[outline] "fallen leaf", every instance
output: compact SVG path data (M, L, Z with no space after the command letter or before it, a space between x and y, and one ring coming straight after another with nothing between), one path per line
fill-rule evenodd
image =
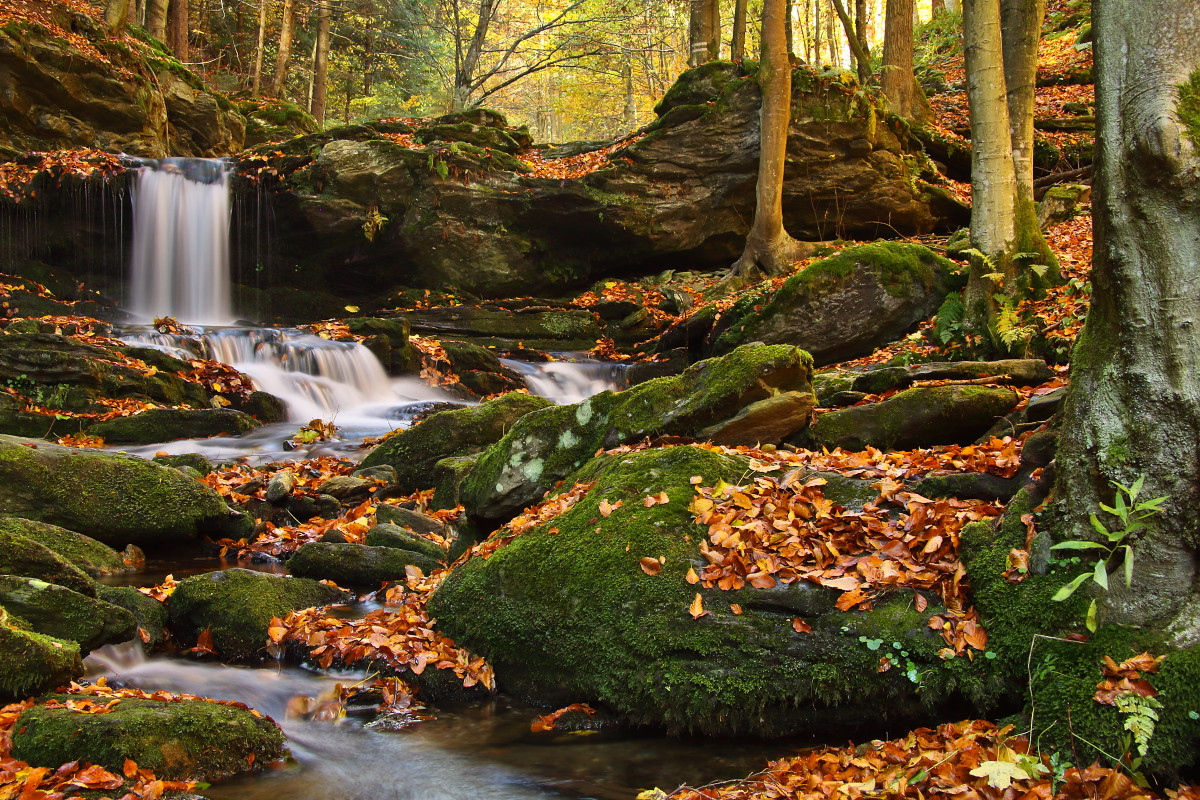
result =
M661 573L662 565L657 559L649 557L642 557L639 562L642 570L648 575L655 576Z
M801 619L798 617L793 619L792 628L798 633L807 633L811 632L811 625Z
M700 594L697 592L694 598L688 609L693 619L697 619L710 613L709 611L703 608L702 599Z

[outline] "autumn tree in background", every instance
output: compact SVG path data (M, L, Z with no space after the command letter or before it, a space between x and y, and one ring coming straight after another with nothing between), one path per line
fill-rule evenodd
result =
M733 266L731 275L740 280L756 280L766 275L775 275L787 272L797 260L811 251L811 246L793 239L783 228L782 198L788 130L790 125L792 68L787 55L785 31L785 0L763 0L760 65L758 79L762 97L760 124L760 152L755 214L742 255Z
M690 19L689 23L690 45L689 64L693 66L719 59L720 54L721 17L720 0L690 0Z
M1164 629L1174 646L1190 646L1200 641L1200 599L1197 580L1200 506L1200 234L1200 46L1200 21L1191 5L1170 0L1095 0L1093 7L1096 92L1096 143L1093 202L1094 245L1091 306L1072 358L1071 377L1057 459L1057 509L1063 523L1057 540L1096 538L1088 516L1114 501L1113 481L1129 486L1144 476L1141 498L1167 497L1165 515L1148 518L1149 527L1132 537L1135 558L1131 591L1114 578L1102 599L1108 621Z
M331 22L332 13L331 0L317 0L317 35L315 46L313 64L313 93L309 111L319 125L323 126L325 118Z
M913 66L913 0L886 0L885 33L880 78L881 88L889 110L902 117L908 118L912 116L915 81Z

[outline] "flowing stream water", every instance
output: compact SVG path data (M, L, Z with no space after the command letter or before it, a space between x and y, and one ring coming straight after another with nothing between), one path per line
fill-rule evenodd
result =
M318 698L333 691L336 683L356 683L364 674L323 672L282 665L251 668L143 656L138 644L98 650L86 660L90 675L151 690L160 689L242 701L282 723L294 760L285 768L216 785L203 792L213 800L409 800L533 800L564 797L630 800L640 789L739 777L761 768L767 759L787 752L787 745L593 733L589 735L531 735L530 724L541 711L503 698L468 708L433 709L435 718L390 730L372 729L351 718L337 723L288 718L288 701L296 697ZM135 311L145 320L170 315L196 328L195 336L164 335L147 325L131 325L119 333L127 343L157 348L177 356L216 358L249 375L257 387L286 401L289 419L243 436L169 442L128 450L139 454L200 452L217 461L238 459L258 463L330 454L359 459L362 439L409 426L414 415L431 404L455 398L416 379L389 377L374 356L360 344L328 341L295 329L232 326L227 264L229 216L227 169L221 162L171 159L147 163L140 172L136 195L132 276ZM561 403L577 402L600 391L624 387L622 367L558 353L558 360L535 364L506 360L505 365L523 375L531 392ZM107 580L150 586L168 572L181 575L233 566L188 553L153 560L146 572ZM339 439L291 452L282 445L302 424L315 418L336 422Z

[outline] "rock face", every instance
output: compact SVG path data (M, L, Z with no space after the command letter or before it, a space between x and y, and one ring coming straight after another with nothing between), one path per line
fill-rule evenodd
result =
M217 492L171 468L121 454L76 449L0 435L0 514L27 518L87 532L94 538L111 546L161 546L192 539L204 533L218 534L230 512Z
M477 556L454 570L429 601L439 629L490 660L502 690L550 707L581 701L598 704L637 723L717 735L750 731L760 736L853 722L913 719L944 700L957 681L985 670L984 659L943 661L937 654L944 643L927 625L938 600L930 597L928 614L914 611L911 590L882 599L872 611L837 611L838 590L801 582L764 589L718 590L687 583L686 572L708 565L699 548L707 529L694 523L688 507L694 492L690 476L701 475L705 486L745 480L750 462L685 445L596 459L577 474L577 480L598 482L575 506L512 540L485 559ZM901 669L879 672L880 655L866 641L898 642L921 676L920 692ZM651 576L641 568L641 558L661 559L661 572ZM693 620L688 608L698 593L707 614ZM646 508L642 498L664 491L669 501ZM797 616L812 626L810 632L798 633L792 625ZM598 511L601 500L618 507L606 517Z
M275 723L246 709L199 700L172 702L124 698L111 712L103 714L80 713L66 708L35 707L23 713L18 723L20 732L13 736L13 756L31 764L52 767L75 760L89 761L120 775L125 759L134 760L141 768L152 769L160 779L212 779L248 771L286 756L285 737Z
M105 644L125 642L134 636L137 626L134 616L125 609L109 603L39 579L0 575L0 606L29 624L32 631L63 640L70 640L78 643L81 656Z
M742 342L788 343L809 351L817 365L856 358L898 338L937 311L949 289L948 280L957 265L918 245L886 242L853 247L833 257L815 263L787 280L777 292L744 297L720 319L709 336L713 352L726 352Z
M70 641L59 640L30 631L26 623L18 620L0 607L0 702L23 700L67 683L84 673L78 645Z
M110 40L100 20L58 4L45 4L54 23L76 35L74 42L59 38L43 26L12 22L0 28L0 85L7 87L0 98L0 145L17 151L92 148L147 157L180 156L226 156L241 149L245 133L245 120L225 98L208 92L199 78L184 67L163 46L140 33Z
M315 579L329 579L340 585L377 588L383 581L403 581L406 576L406 567L413 566L428 574L442 567L437 559L408 548L398 550L394 537L388 543L368 546L348 543L312 542L301 546L288 562L289 569L294 575ZM440 557L445 559L445 551L440 551Z
M543 493L591 458L597 449L635 442L649 435L693 435L715 424L735 417L747 406L780 393L794 393L800 401L787 409L793 416L781 419L771 434L785 436L804 427L815 401L811 387L811 357L797 347L779 346L743 346L725 356L697 363L678 376L655 379L618 393L603 392L577 404L552 407L523 416L503 438L482 455L461 486L463 504L471 516L505 520L541 498ZM754 431L755 441L735 442L732 435L724 436L728 443L757 443L761 432Z
M728 63L713 63L685 73L657 109L660 115L643 137L612 154L609 166L580 179L532 178L519 160L522 133L505 127L497 114L456 115L418 128L399 122L335 129L284 144L282 157L263 149L288 192L275 204L281 254L302 267L297 277L315 287L355 274L371 285L379 280L491 296L522 295L530 285L544 287L543 295L606 274L653 271L681 263L727 267L740 252L753 212L758 156L759 93L754 75ZM794 106L784 190L785 225L794 236L817 239L921 233L965 225L966 211L943 193L917 179L909 163L920 148L889 129L867 95L799 67L794 74ZM424 149L411 149L398 141L410 134Z

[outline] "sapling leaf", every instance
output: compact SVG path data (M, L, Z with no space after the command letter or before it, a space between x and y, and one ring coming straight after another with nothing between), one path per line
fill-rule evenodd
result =
M1124 495L1122 493L1118 493L1115 498L1116 513L1121 518L1122 522L1126 522L1128 515L1128 509L1126 504Z
M1129 502L1133 505L1143 485L1145 478L1145 474L1139 476L1132 486L1128 488Z
M1051 599L1054 601L1063 601L1067 599L1078 589L1081 584L1091 576L1084 572L1069 583L1060 588Z
M1093 599L1089 606L1085 621L1085 625L1090 632L1095 633L1098 627L1098 619L1097 602Z
M1097 549L1106 550L1109 549L1102 544L1094 542L1077 540L1071 540L1053 545L1050 550L1078 550Z
M1130 588L1132 583L1134 560L1134 553L1131 546L1125 544L1124 548L1125 552L1124 563L1124 571L1126 587Z
M1107 505L1103 503L1099 503L1101 509L1115 516L1119 516L1116 508Z
M1108 529L1099 521L1096 514L1092 513L1090 516L1090 521L1095 530L1103 536L1108 537L1109 533Z
M1106 566L1106 561L1102 560L1097 562L1094 570L1093 577L1094 581L1105 590L1108 591L1108 578Z

